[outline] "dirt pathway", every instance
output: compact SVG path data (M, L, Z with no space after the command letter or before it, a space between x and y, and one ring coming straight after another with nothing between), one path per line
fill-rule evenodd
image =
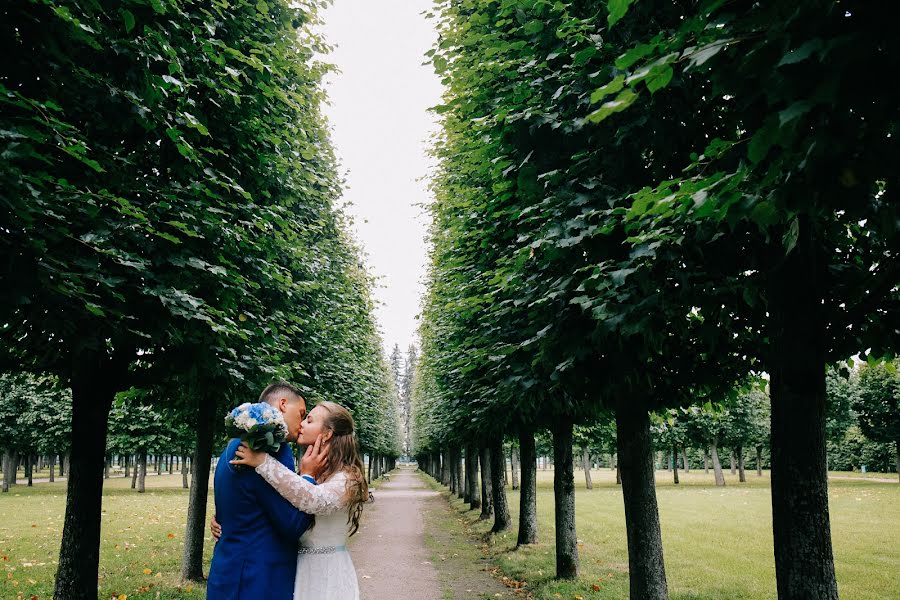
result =
M423 503L440 499L439 494L428 489L412 467L401 467L392 473L389 482L380 484L374 491L375 502L365 506L363 520L359 533L351 539L351 553L359 577L361 600L392 600L399 597L421 600L442 600L443 596L437 573L424 542Z
M402 467L392 472L389 482L379 484L374 493L376 501L365 506L362 525L358 534L351 539L350 548L359 579L362 600L393 600L400 598L415 600L472 600L484 598L511 598L512 594L488 572L486 562L456 524L455 514L440 493L430 489L414 467Z

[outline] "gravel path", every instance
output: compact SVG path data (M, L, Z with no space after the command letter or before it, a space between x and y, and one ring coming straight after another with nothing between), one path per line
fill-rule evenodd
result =
M430 561L430 553L425 546L422 510L423 504L439 495L428 489L412 467L400 467L391 474L389 482L380 484L374 492L375 502L365 506L362 526L357 534L351 538L351 553L358 575L362 600L393 600L397 598L406 598L418 600L441 600L443 596L436 569Z

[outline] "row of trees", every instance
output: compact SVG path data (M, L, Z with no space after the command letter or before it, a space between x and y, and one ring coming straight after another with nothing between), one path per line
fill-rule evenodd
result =
M414 376L418 350L415 345L410 345L405 356L401 352L399 345L395 344L389 357L390 366L398 393L399 412L402 446L402 455L409 458L412 454L411 428L412 414L411 404Z
M826 465L825 366L857 353L867 362L891 355L898 343L898 175L890 157L897 155L898 96L894 88L871 89L862 73L894 71L899 61L883 5L817 1L766 4L710 2L489 0L485 2L440 2L433 14L441 37L430 58L446 87L437 144L429 284L421 321L422 350L415 390L417 455L424 461L445 450L453 462L460 447L469 461L478 454L471 445L517 436L522 456L520 543L530 542L534 431L548 428L554 439L557 576L577 577L578 563L573 508L573 426L594 423L604 411L614 414L625 510L631 598L658 600L668 597L653 473L651 414L729 400L757 389L763 373L769 375L773 524L777 586L779 598L837 598L829 524Z
M32 0L2 6L0 37L9 57L0 67L2 150L0 232L0 323L0 372L53 376L70 391L72 412L66 512L54 598L63 599L96 597L102 486L110 410L123 391L146 404L174 409L193 436L193 471L182 575L201 579L207 489L216 429L226 408L255 397L266 383L281 377L300 384L310 400L335 399L355 411L361 444L383 464L399 450L392 383L372 314L371 281L338 203L340 179L321 109L324 66L314 56L328 50L313 31L320 2L248 1L195 5L169 0L100 1ZM140 431L128 443L150 444ZM18 422L16 435L34 426Z

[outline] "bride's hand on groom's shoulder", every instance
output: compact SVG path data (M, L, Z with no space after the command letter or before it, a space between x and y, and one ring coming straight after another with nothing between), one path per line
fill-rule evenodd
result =
M328 463L328 443L322 441L322 435L319 435L314 444L307 447L303 457L302 456L300 471L301 475L308 475L317 480L325 469Z
M235 458L228 462L233 465L244 465L253 468L260 466L265 460L266 453L262 451L255 451L249 448L246 442L242 442L235 452Z

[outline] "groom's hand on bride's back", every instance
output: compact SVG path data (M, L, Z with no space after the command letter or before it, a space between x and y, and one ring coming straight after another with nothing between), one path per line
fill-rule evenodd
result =
M328 443L322 441L322 437L320 434L313 445L308 446L301 460L301 465L300 469L301 475L308 475L317 480L328 464Z
M221 526L216 519L214 514L210 522L210 530L212 535L216 542L218 541L221 536L222 532Z

